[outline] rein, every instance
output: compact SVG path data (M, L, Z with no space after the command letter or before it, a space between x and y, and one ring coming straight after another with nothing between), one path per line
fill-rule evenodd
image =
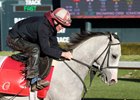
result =
M87 88L83 80L71 67L64 61L63 61L74 74L79 78L82 83L84 87L84 91L83 98L87 92Z
M92 81L97 71L97 67L96 66L92 67L92 66L83 62L82 62L79 60L73 58L70 60L72 60L85 66L90 70L90 78L91 76L90 81L90 85L88 86L91 86ZM88 89L87 88L85 83L81 77L74 71L76 70L73 70L67 62L66 63L64 59L63 61L72 72L79 78L82 83L84 87L84 89L83 98L84 98L86 94Z
M89 68L90 70L91 65L89 65L76 59L74 58L72 58L72 60L85 66Z

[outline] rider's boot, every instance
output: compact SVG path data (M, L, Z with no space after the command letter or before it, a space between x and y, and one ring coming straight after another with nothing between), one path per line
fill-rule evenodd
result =
M49 84L49 82L45 80L42 80L39 76L38 68L34 69L27 70L27 72L26 76L27 74L26 79L30 82L31 90L31 91L35 91L40 90L48 86Z
M43 89L44 88L48 86L49 86L50 82L49 84L49 81L43 80L41 80L41 78L36 77L32 79L31 82L31 90L32 92Z

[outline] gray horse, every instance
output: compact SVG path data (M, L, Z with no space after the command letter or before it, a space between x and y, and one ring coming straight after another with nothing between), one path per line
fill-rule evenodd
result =
M55 66L51 82L49 91L48 92L46 98L42 99L38 99L35 95L35 93L31 93L29 97L17 97L13 99L15 100L81 100L83 91L85 90L85 86L83 82L88 73L88 72L92 72L96 73L97 70L100 74L101 78L106 84L111 85L117 83L117 77L118 71L117 66L118 68L119 61L121 54L121 49L120 42L118 36L114 34L109 32L105 33L99 32L86 32L88 33L84 33L80 34L76 33L72 36L70 40L70 44L68 45L68 49L71 49L73 54L73 59L69 61L66 60L62 61L53 61L56 62L51 65ZM6 98L11 98L11 96L1 94L1 98L5 98L2 100L6 100Z

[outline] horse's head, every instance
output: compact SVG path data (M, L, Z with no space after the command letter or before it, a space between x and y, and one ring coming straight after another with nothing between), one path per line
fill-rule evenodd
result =
M71 44L70 46L74 48L73 51L74 58L79 60L81 60L76 62L80 63L79 66L84 65L84 66L88 66L90 69L94 69L89 71L93 71L93 73L97 71L99 71L101 77L104 82L110 85L114 83L117 83L117 79L118 69L119 61L121 54L121 48L119 38L116 34L108 32L109 33L97 32L88 32L80 34L74 34L72 39L71 37ZM93 67L89 67L92 65L93 65ZM86 67L82 67L83 69Z
M108 40L110 41L107 41L107 45L102 46L98 51L95 58L96 58L93 63L93 67L96 67L99 71L100 74L99 74L102 80L109 85L111 85L115 83L117 83L117 78L118 68L117 68L119 64L119 60L121 55L121 48L119 38L118 39L117 35L109 33L108 36Z

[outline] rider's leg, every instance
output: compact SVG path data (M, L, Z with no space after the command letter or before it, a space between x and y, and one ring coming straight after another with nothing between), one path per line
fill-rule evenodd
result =
M28 70L27 71L26 78L29 79L36 77L39 75L38 64L39 66L39 59L40 51L38 45L30 43L31 44L27 44L30 46L28 50L27 51L29 55L28 65L27 63L28 67L27 65Z
M26 78L30 80L31 80L32 84L36 84L38 82L42 84L45 84L45 86L49 84L47 83L49 82L41 81L39 77L38 79L39 72L38 67L39 63L40 49L38 45L36 44L34 44L19 38L15 39L13 39L10 37L8 37L7 42L7 43L12 49L26 53L30 54L28 55L29 57L28 63L29 63L27 67L27 71Z
M37 44L34 44L24 40L21 38L13 39L9 38L7 41L7 44L13 49L17 51L23 52L27 54L28 54L29 57L27 69L28 70L26 76L27 80L29 78L33 78L37 76L38 76L39 72L38 71L39 58L40 52L39 48Z

